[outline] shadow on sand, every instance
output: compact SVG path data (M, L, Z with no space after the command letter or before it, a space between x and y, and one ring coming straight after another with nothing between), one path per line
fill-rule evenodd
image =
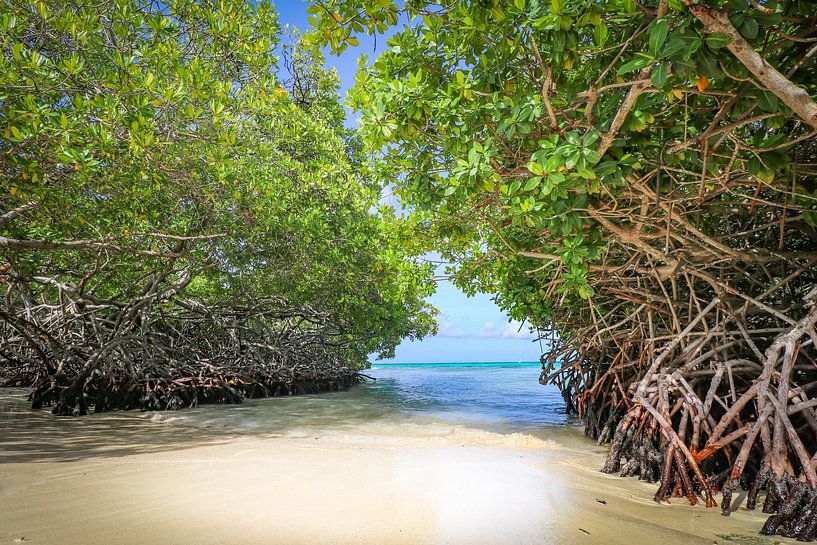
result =
M159 452L227 442L236 435L222 429L217 432L203 429L169 425L152 421L139 412L115 412L76 418L54 416L47 410L32 410L26 398L27 391L20 389L1 389L0 394L0 464L17 463L69 462L96 457L116 457L137 454Z

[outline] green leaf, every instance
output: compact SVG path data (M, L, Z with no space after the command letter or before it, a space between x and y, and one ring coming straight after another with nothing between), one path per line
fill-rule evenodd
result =
M657 56L664 43L666 40L669 28L668 20L663 18L662 19L658 19L653 23L649 33L649 41L650 49L654 57Z
M762 161L769 167L773 169L783 169L789 166L791 159L787 153L780 151L770 151L762 154Z
M740 28L740 32L746 39L751 40L755 39L757 37L759 28L756 20L750 17L746 17L743 22Z
M785 115L779 115L768 119L767 118L764 122L767 127L774 129L778 129L784 126L787 119Z
M649 58L643 57L638 57L626 63L619 68L617 72L618 75L623 75L633 71L641 69L646 67L653 63L654 59Z
M514 5L517 9L521 10L524 10L526 6L526 0L514 0Z
M768 91L762 91L758 96L757 103L759 107L763 110L767 112L777 112L778 108L779 100L777 96L772 93Z
M727 46L731 40L729 36L722 34L712 34L705 37L705 42L708 47L713 50L717 50Z
M594 292L592 288L589 285L583 284L578 287L578 293L581 298L588 300L593 296Z
M681 36L673 36L662 50L661 55L662 58L670 58L674 56L678 53L686 50L688 46L688 41L685 37Z
M528 180L524 187L524 191L531 191L539 185L541 181L541 177L536 176L538 177L533 177Z
M587 133L584 137L584 146L586 147L594 145L600 138L600 133L596 130L592 130Z
M565 0L551 0L551 9L552 13L559 15L563 12L564 4Z
M651 82L655 87L659 88L663 88L666 82L667 78L668 69L667 68L667 63L663 62L656 66L653 70L651 74Z
M594 26L594 41L598 47L604 47L608 37L609 30L606 24L601 23Z
M593 149L586 149L584 155L587 162L591 165L595 164L601 159L597 151Z
M766 13L757 12L753 14L753 17L758 24L762 26L775 26L781 24L783 19L782 14L777 12L768 14Z
M719 65L717 56L703 49L695 58L699 74L704 75L710 78L720 78L723 74L722 70Z
M750 175L756 175L764 168L758 157L753 155L747 162L747 169Z
M597 178L596 173L591 169L582 167L577 168L577 172L579 176L585 179L592 180Z
M693 58L696 54L700 48L703 43L703 39L697 36L693 37L687 37L685 41L686 43L686 49L682 57L685 60L689 60Z
M563 165L563 159L558 155L552 155L547 161L545 167L545 172L551 172L555 170L559 167Z

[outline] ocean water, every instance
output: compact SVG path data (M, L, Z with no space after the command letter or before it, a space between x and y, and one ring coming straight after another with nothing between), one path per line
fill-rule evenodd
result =
M217 430L303 436L326 434L360 433L437 436L470 431L548 439L555 429L577 423L565 413L563 401L556 387L539 385L540 365L533 362L465 363L412 364L375 364L365 373L375 379L343 392L244 401L241 405L203 407L173 412L147 413L147 418Z
M541 368L539 363L523 362L466 363L401 364L374 364L370 374L378 380L368 385L358 393L395 407L399 411L414 416L423 415L448 421L504 431L521 432L539 429L544 425L560 425L568 422L563 400L558 390L552 386L543 386L538 383Z

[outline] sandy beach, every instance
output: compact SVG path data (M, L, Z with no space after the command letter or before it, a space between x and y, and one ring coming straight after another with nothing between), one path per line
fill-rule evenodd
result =
M6 399L0 423L0 542L52 545L93 544L344 544L348 543L463 544L681 544L742 543L730 533L755 539L764 515L739 511L726 519L716 510L688 506L681 498L673 506L652 503L653 485L598 473L605 453L571 427L547 441L522 434L505 435L477 430L404 424L361 426L354 432L285 435L236 433L177 424L173 416L120 413L75 419L56 419L46 412L30 412L20 398Z

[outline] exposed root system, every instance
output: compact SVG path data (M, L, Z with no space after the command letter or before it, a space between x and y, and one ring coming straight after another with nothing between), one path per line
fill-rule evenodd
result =
M173 298L173 289L162 290L156 281L153 290L123 305L79 298L66 289L55 304L26 305L20 302L18 313L0 305L0 385L32 387L31 399L34 409L51 405L54 415L73 416L119 409L166 410L212 403L240 403L243 399L341 390L364 381L364 377L346 364L343 355L343 336L326 316L310 309L294 309L281 299L258 300L252 306L224 305L206 308L196 303Z
M813 291L807 295L804 315L786 327L764 328L741 320L745 315L729 312L719 298L714 298L681 333L653 352L642 343L623 343L611 364L605 366L574 364L557 365L558 352L543 358L542 383L557 383L586 421L586 434L611 445L603 471L659 483L654 500L661 502L684 496L693 505L700 502L711 508L716 506L715 493L722 491L722 514L729 516L735 491L747 490L746 508L755 509L762 491L766 491L761 510L771 515L761 531L812 542L817 536L817 420L811 395L817 387L817 366L812 356L817 314ZM751 358L740 352L748 347L758 357Z

